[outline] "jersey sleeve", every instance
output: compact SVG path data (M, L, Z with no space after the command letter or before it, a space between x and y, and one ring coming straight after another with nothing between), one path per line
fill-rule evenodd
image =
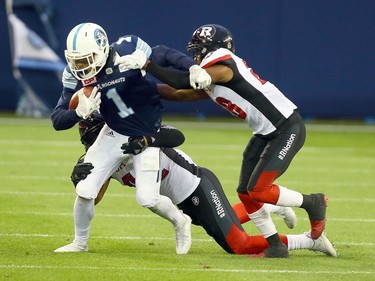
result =
M78 80L74 78L67 66L64 70L62 78L63 90L61 95L56 106L53 110L51 114L51 119L53 126L56 130L63 130L68 129L74 126L81 118L76 114L75 110L69 110L69 103L71 98L75 92L78 86Z
M155 63L161 66L166 67L172 67L179 70L189 70L189 68L193 65L195 65L195 61L190 57L174 49L167 47L163 45L158 45L152 48L152 53L149 59Z
M112 44L112 46L119 55L122 56L126 55L131 54L137 49L143 51L147 56L149 58L152 52L151 47L143 40L139 37L134 35L127 35L120 37L117 41Z
M160 130L155 134L151 137L152 141L152 143L148 145L154 147L175 147L179 146L183 144L185 140L184 134L181 131L174 127L167 125L162 125Z

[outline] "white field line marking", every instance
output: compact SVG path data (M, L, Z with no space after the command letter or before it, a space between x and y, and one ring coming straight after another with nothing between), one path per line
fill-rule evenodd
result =
M90 239L97 239L120 240L142 240L146 239L151 240L175 240L175 238L161 237L156 237L134 236L107 236L98 235L94 236L90 236ZM13 234L0 233L0 237L4 237L25 238L64 238L64 239L68 238L72 238L72 235L54 234L33 234L11 233ZM340 241L342 242L335 241L334 243L335 245L358 246L371 247L375 247L375 243L369 242L346 242ZM198 242L215 242L212 238L203 239L197 239L193 238L192 240Z
M59 161L40 161L42 160L37 161L33 161L19 160L21 161L13 160L2 160L0 161L0 165L8 167L17 166L15 167L23 166L27 164L27 166L31 166L50 167L56 167L61 168L62 166L66 167L70 167L72 168L74 164L74 162L70 161L64 161L59 159ZM78 160L78 155L77 158Z
M73 141L58 141L50 140L46 141L40 140L26 140L13 139L11 140L0 140L0 146L15 146L19 147L20 145L27 146L26 152L35 153L29 150L29 146L42 148L49 147L56 147L66 149L66 147L70 147L83 148L83 147L79 142ZM318 152L336 154L341 153L345 158L345 152L347 153L360 150L368 150L368 148L362 147L325 147L307 146L307 145L302 148L301 152L311 154L317 158L319 157ZM195 144L189 143L184 143L183 147L188 148L194 148L195 150L214 151L221 150L228 151L228 150L241 152L245 149L245 145L239 144L226 144L228 145L220 144L199 144L199 147ZM8 153L13 154L17 154L17 151L3 151L4 154ZM17 150L21 152L23 150ZM77 155L78 158L81 155ZM1 162L7 162L6 160Z
M0 146L4 145L7 146L18 146L23 145L23 146L27 145L28 147L32 146L43 147L65 147L63 148L70 147L77 147L79 148L81 144L80 143L78 138L77 137L77 141L64 141L44 140L30 140L25 139L25 140L14 139L8 140L0 140Z
M0 191L0 195L23 196L67 196L72 197L70 196L75 196L74 191L72 186L72 192L47 192L25 191ZM375 203L375 198L366 198L362 199L358 198L329 198L329 202L340 202L365 203ZM135 194L116 193L112 193L110 194L106 194L106 197L133 198L135 198ZM238 196L227 196L228 199L238 200ZM123 187L126 189L132 189L129 187Z
M0 265L0 268L11 269L58 269L91 270L112 270L118 270L149 271L170 271L174 272L178 271L183 272L191 272L191 271L208 273L213 272L245 273L268 273L275 274L273 273L296 274L307 274L336 275L356 275L360 274L365 275L375 275L375 272L365 271L326 271L321 271L293 270L260 270L252 269L254 270L242 269L227 269L211 268L207 269L201 268L162 268L140 267L108 267L86 266L59 266L37 265Z
M8 211L0 211L0 215L26 215L31 216L29 215L36 216L73 216L73 214L71 213L64 213L42 212L34 212L26 211L28 212ZM113 214L97 213L96 212L95 217L111 217L116 218L114 217L123 218L160 218L155 214L146 215L136 214ZM370 223L374 223L375 219L369 219L347 218L329 218L330 223L331 222L339 222ZM299 220L303 221L307 221L309 219L307 218L299 218ZM280 219L281 221L281 218L277 217L274 218L276 219Z
M225 122L213 121L207 120L202 122L200 121L180 121L166 120L166 124L177 127L178 128L183 127L201 129L218 129L222 130L224 128L227 130L250 130L246 124L242 122L235 121L235 119L228 114L228 116L224 118L230 122ZM362 132L366 133L371 132L375 132L375 126L371 125L359 124L358 125L352 124L312 124L306 123L306 127L307 131L314 131L337 132ZM42 118L38 119L34 118L0 118L0 125L17 125L21 126L34 125L41 125L50 127L52 132L53 130L50 118Z
M161 237L153 237L131 236L103 236L97 235L99 236L90 236L90 239L99 239L120 240L142 240L146 239L150 240L171 240L175 241L175 238ZM19 234L21 233L8 234L0 233L0 237L5 237L26 238L64 238L64 239L68 238L72 238L72 236L70 235L65 235L43 234ZM214 242L214 240L212 239L193 239L193 241L202 242Z

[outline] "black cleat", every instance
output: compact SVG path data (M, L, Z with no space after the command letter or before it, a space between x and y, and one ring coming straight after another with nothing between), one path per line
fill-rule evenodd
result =
M316 194L311 194L312 198L312 202L311 207L307 208L306 207L307 214L308 212L311 228L311 238L314 239L318 239L321 235L323 232L325 228L326 216L326 210L328 198L323 194L322 193L318 193Z
M284 244L280 244L275 246L270 246L265 250L262 252L258 254L250 255L251 258L287 258L289 257L289 253L287 248Z

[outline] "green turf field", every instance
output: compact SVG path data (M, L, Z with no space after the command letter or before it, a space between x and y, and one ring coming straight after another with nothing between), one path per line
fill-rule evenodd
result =
M170 224L135 203L134 190L113 182L102 202L96 208L90 234L89 253L54 253L53 250L73 240L73 220L72 211L75 194L69 176L76 159L83 153L83 148L79 141L77 128L58 132L54 131L49 119L0 118L0 280L112 280L232 280L375 280L375 126L348 125L344 122L332 125L307 125L308 134L305 146L297 156L287 172L279 179L278 183L304 193L323 192L328 195L327 228L328 237L334 242L340 255L337 259L307 250L292 251L289 259L256 259L226 254L200 227L192 226L193 244L189 254L180 256L175 253L174 231ZM168 123L176 126L184 132L187 141L180 147L191 156L197 164L208 167L215 172L221 181L231 204L238 201L235 192L243 150L251 134L244 124L237 122L189 122L167 118ZM305 212L295 209L299 219L296 229L290 230L275 216L275 221L280 233L302 233L310 228ZM257 233L251 222L243 226L251 234Z

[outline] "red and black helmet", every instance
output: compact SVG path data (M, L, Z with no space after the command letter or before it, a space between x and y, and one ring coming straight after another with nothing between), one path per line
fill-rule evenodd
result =
M98 112L94 112L90 117L86 119L82 119L78 124L80 137L81 137L81 143L85 146L86 152L90 146L94 143L99 133L103 126L104 126L105 122L102 116Z
M193 32L192 38L189 42L187 47L187 51L194 57L199 57L202 59L210 52L220 48L226 48L234 53L235 51L232 34L228 29L220 25L214 24L207 24L200 27Z

